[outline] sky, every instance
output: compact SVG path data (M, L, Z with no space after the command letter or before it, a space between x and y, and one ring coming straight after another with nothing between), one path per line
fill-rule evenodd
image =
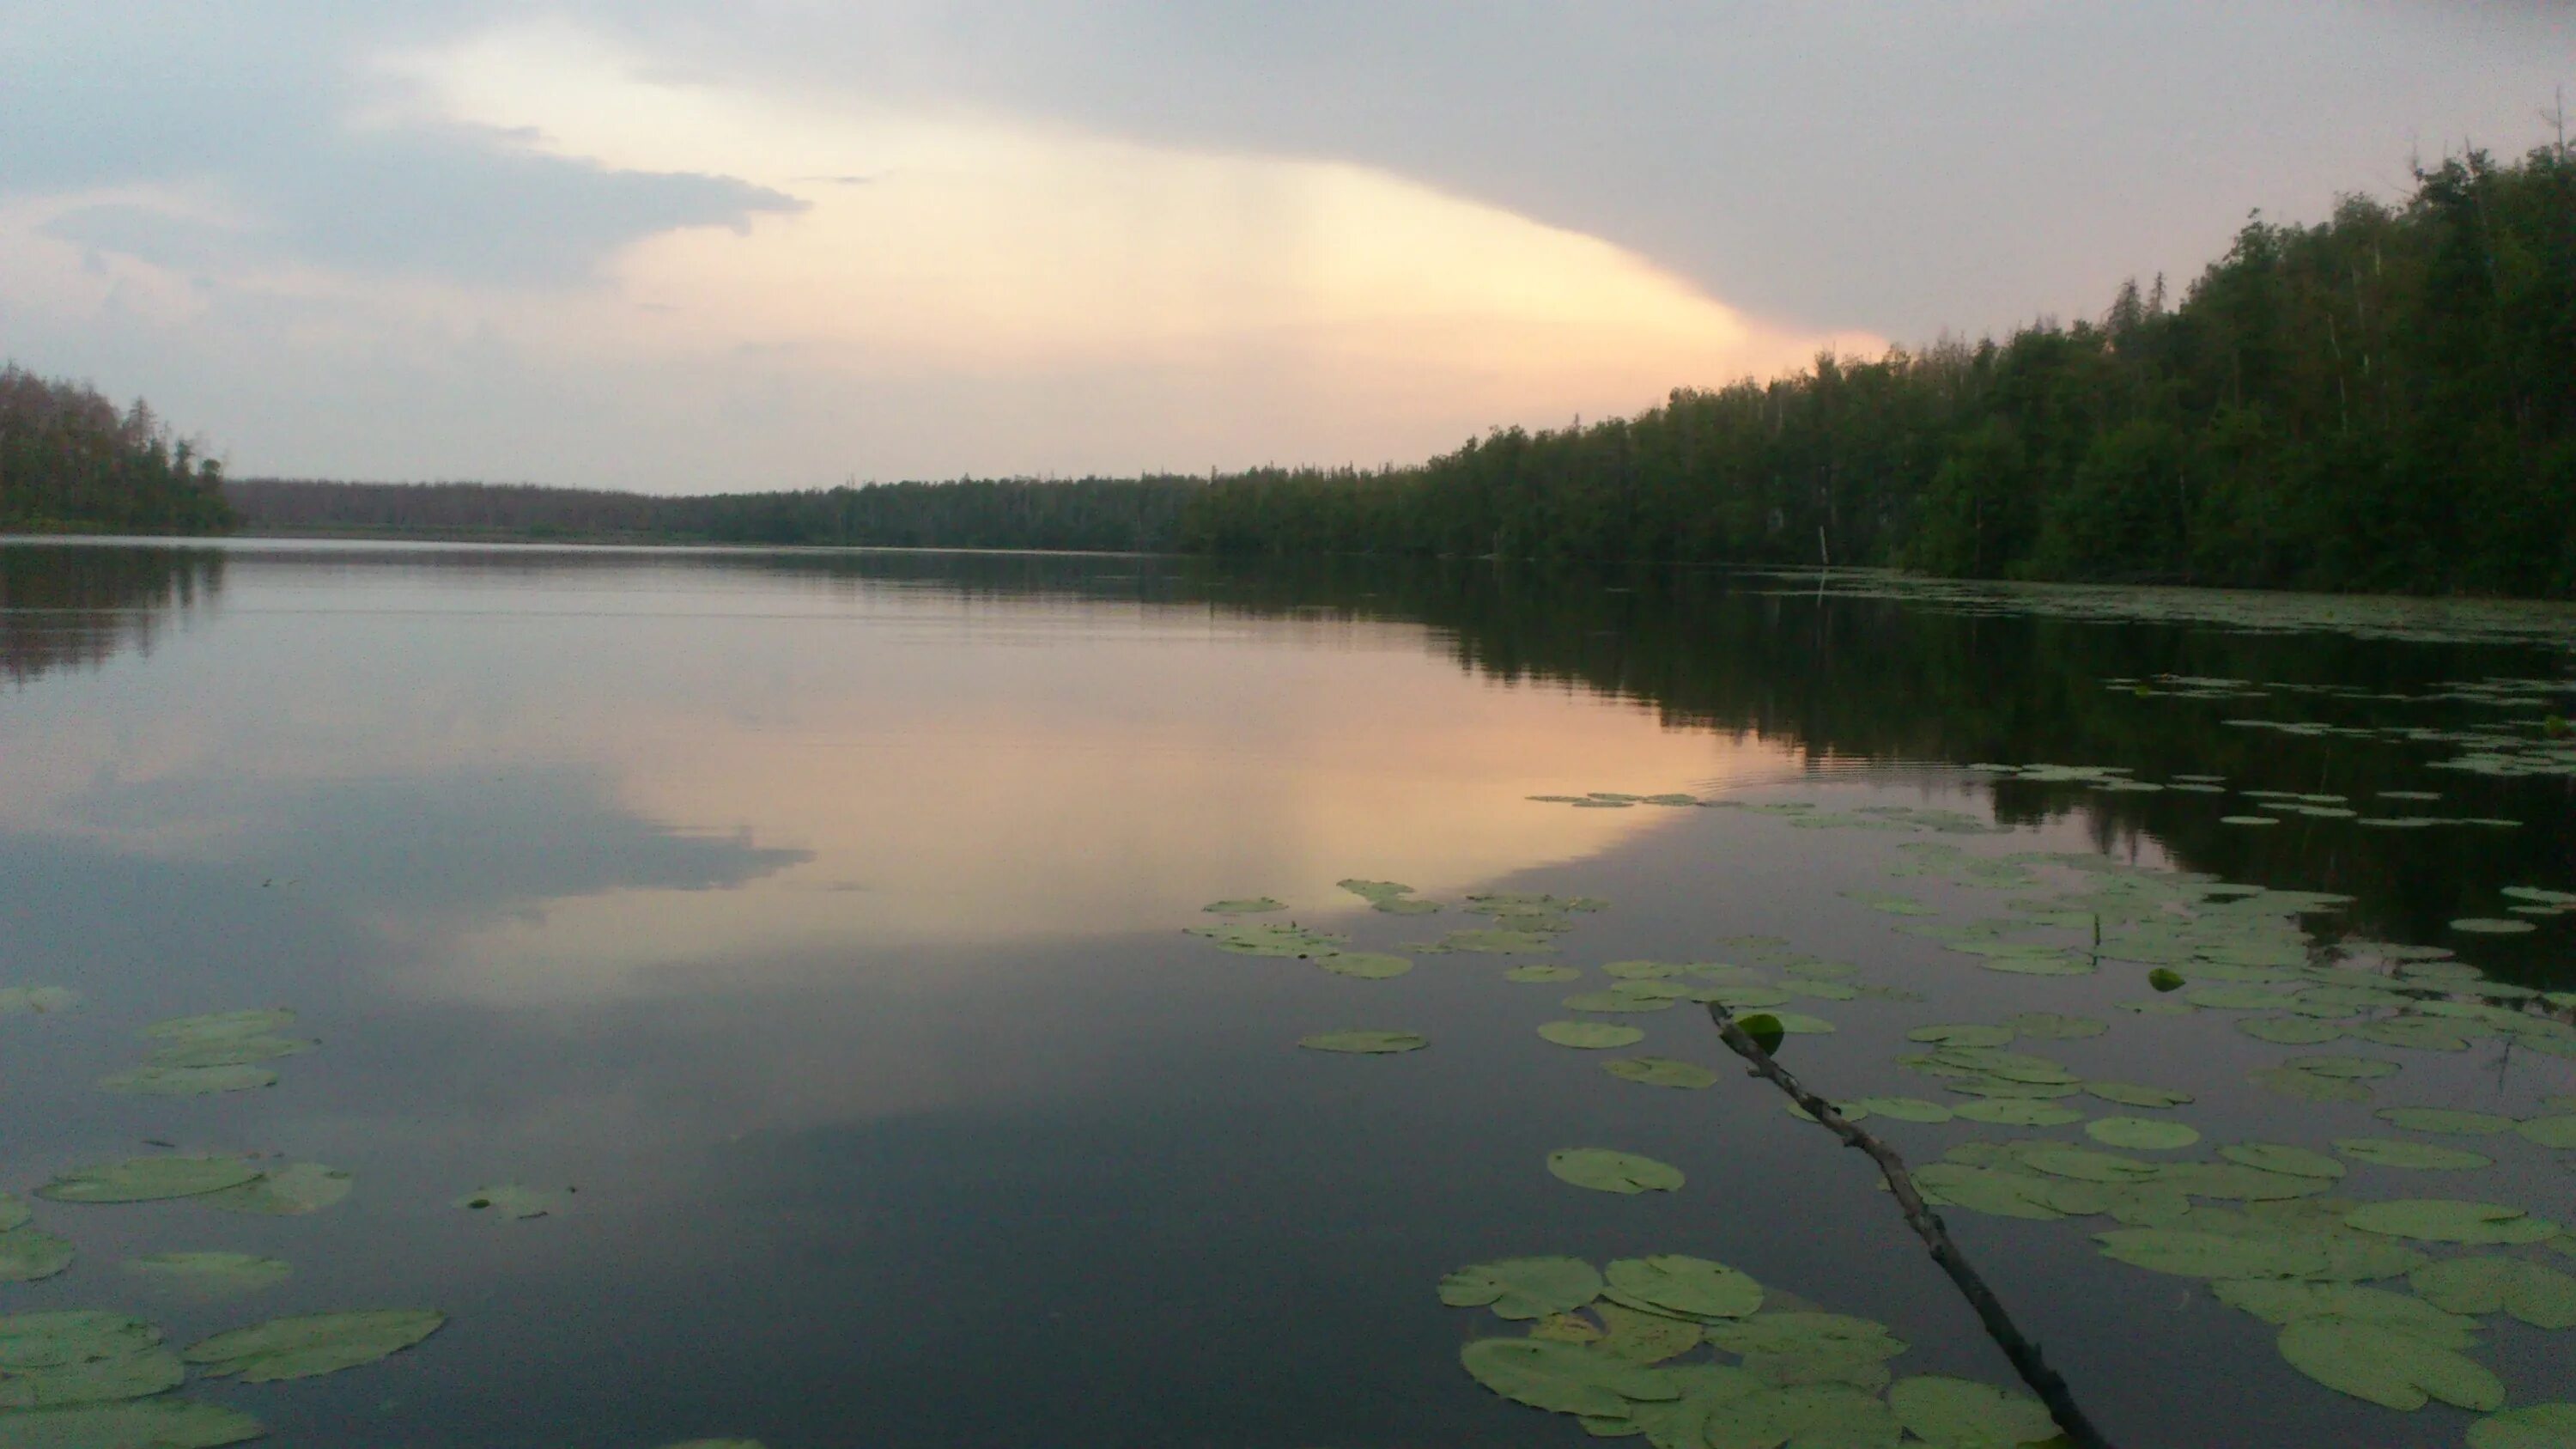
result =
M2576 7L2561 0L1987 0L1652 4L1607 0L919 3L915 0L127 4L0 0L0 357L149 401L241 475L508 480L684 493L972 474L1057 476L1418 460L1498 425L1551 426L1648 408L1672 390L1797 369L1823 348L1851 353L2100 313L2124 277L2189 281L2257 207L2274 220L2320 220L2340 192L2402 193L2413 159L2538 144L2559 87L2576 84Z

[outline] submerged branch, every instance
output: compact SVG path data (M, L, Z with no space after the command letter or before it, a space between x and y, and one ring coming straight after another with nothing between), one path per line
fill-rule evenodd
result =
M1831 1103L1807 1089L1740 1026L1724 1006L1712 1003L1708 1010L1726 1045L1750 1064L1751 1074L1770 1080L1820 1124L1874 1159L1909 1225L1976 1312L1983 1326L2028 1386L2036 1393L2074 1449L2113 1449L2110 1442L2076 1404L2064 1379L2044 1363L2039 1347L2021 1334L1994 1293L1971 1265L1917 1190L1905 1162L1891 1146L1845 1119Z

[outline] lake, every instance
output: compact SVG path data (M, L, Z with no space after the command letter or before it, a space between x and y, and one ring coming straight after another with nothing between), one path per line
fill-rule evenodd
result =
M2561 608L1918 583L1869 574L1563 573L1470 564L1238 569L1164 558L109 542L0 544L0 985L77 993L0 996L0 1180L74 1256L62 1272L0 1286L0 1311L107 1309L156 1324L172 1349L282 1315L435 1308L444 1326L382 1360L267 1384L191 1369L175 1400L247 1412L283 1445L653 1446L706 1436L805 1446L1402 1446L1589 1443L1576 1417L1512 1403L1462 1366L1463 1345L1519 1334L1604 1359L1644 1328L1726 1344L1778 1323L1748 1360L1691 1347L1591 1417L1597 1430L1713 1444L1895 1442L1879 1383L1932 1374L2020 1387L1870 1167L1740 1069L1700 1002L1785 1017L1780 1060L1926 1169L1956 1238L2095 1419L2124 1445L2459 1445L2470 1410L2383 1407L2301 1372L2290 1349L2391 1398L2380 1293L2418 1299L2451 1398L2576 1399L2576 1335L2547 1327L2576 1209L2576 748L2547 725L2576 711L2576 612ZM201 1192L111 1205L31 1196L74 1171L160 1153L327 1165L354 1190L316 1212L220 1211ZM1762 1315L1663 1313L1631 1261L1606 1308L1491 1274L1514 1320L1440 1289L1466 1266L1562 1254L1598 1267L1668 1253L1715 1260L1763 1286ZM1551 1153L1610 1148L1680 1171L1677 1189L1596 1191L1551 1170ZM133 1259L203 1250L285 1261L256 1282ZM1812 1310L1873 1320L1907 1350L1816 1343ZM1427 1047L1372 1055L1300 1047L1354 1029L1420 1034ZM1577 1049L1537 1034L1564 1020L1638 1030L1634 1044ZM2524 1316L2479 1306L2465 1257L2496 1261ZM1676 1408L1743 1392L1787 1427ZM2466 1219L2368 1210L2401 1199L2496 1204ZM143 1030L174 1018L272 1008L283 1016ZM0 1413L0 1445L59 1441Z

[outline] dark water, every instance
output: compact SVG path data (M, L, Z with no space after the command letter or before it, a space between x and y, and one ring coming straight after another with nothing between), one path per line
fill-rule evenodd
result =
M1867 581L1352 568L1241 574L1138 559L632 553L293 546L6 545L0 569L0 984L74 987L78 1011L0 1020L0 1188L169 1143L313 1158L357 1173L352 1199L313 1217L242 1218L186 1205L38 1206L38 1224L78 1242L71 1272L0 1290L0 1312L95 1305L145 1313L177 1342L275 1314L426 1304L451 1315L441 1334L388 1362L297 1383L184 1391L257 1413L281 1444L647 1446L702 1435L800 1445L1364 1446L1588 1442L1574 1424L1498 1400L1457 1367L1459 1343L1505 1325L1432 1296L1448 1269L1516 1254L1699 1253L1910 1340L1897 1372L2012 1379L1859 1160L1730 1071L1713 1091L1653 1091L1531 1035L1568 990L1498 980L1523 960L1730 959L1719 938L1768 933L1928 999L1805 1003L1841 1029L1793 1041L1794 1064L1837 1094L1940 1092L1891 1063L1908 1027L2040 1009L2115 1017L2105 1037L2043 1046L2097 1074L2187 1088L2207 1138L2307 1143L2385 1130L2364 1106L2312 1106L2255 1093L2242 1075L2291 1053L2200 1018L2122 1017L2146 967L2051 979L1993 974L1841 894L1904 889L1960 920L1995 911L1994 893L1886 874L1908 844L2077 852L2355 898L2313 932L2448 946L2501 981L2576 987L2576 915L2516 936L2463 937L2447 921L2502 914L2501 886L2576 889L2570 777L2436 771L2461 745L2230 727L2231 717L2532 733L2533 707L2416 698L2470 680L2567 680L2576 616L2529 611L2376 614L2074 595L1888 597ZM2466 1413L2383 1410L2315 1386L2199 1284L2099 1258L2086 1221L2027 1223L1953 1211L1953 1228L2092 1410L2127 1445L2458 1444ZM1500 889L1608 897L1547 959L1435 954L1389 982L1220 952L1182 933L1214 898L1268 894L1374 951L1483 921L1372 914L1334 881L1399 879L1440 900ZM323 1043L268 1090L179 1100L99 1092L156 1018L286 1004ZM2520 823L2401 831L2302 817L2262 831L2221 824L2244 800L1986 779L1963 765L2080 763L2300 792L2443 791L2442 813ZM2407 1053L2400 1102L2527 1114L2576 1086L2576 1061L2480 1041L2467 1053ZM2010 835L1818 828L1750 809L1573 809L1525 797L1596 790L1967 812ZM2574 1220L2569 1168L2508 1134L2474 1175L2354 1174L2353 1195L2483 1197ZM296 1265L284 1288L212 1304L139 1289L117 1259L183 1247L254 1249ZM2576 1392L2570 1339L2495 1318L2478 1353L2523 1404ZM1683 1191L1624 1198L1569 1188L1541 1164L1566 1145L1623 1146L1684 1168ZM1433 1049L1380 1060L1294 1050L1299 1035L1348 1025L1422 1029ZM578 1189L548 1218L495 1223L449 1201L502 1181ZM1641 1017L1649 1052L1720 1063L1707 1018L1692 1007ZM2104 685L2164 674L2308 685L2223 701ZM1887 1129L1918 1159L1973 1137L2081 1136L1956 1124Z

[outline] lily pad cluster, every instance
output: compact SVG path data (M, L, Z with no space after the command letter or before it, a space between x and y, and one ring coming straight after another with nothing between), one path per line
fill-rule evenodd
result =
M282 1008L234 1011L166 1020L145 1028L141 1035L153 1045L142 1066L101 1079L99 1086L111 1091L142 1095L189 1096L257 1089L277 1084L279 1074L264 1063L310 1051L318 1044L312 1040L278 1035L295 1022L294 1012Z
M1640 1436L1657 1449L1748 1449L1782 1445L1895 1445L1905 1437L1950 1449L2035 1443L2055 1436L2056 1427L2038 1401L2014 1392L1944 1375L1895 1376L1889 1365L1909 1347L1880 1322L1771 1301L1761 1283L1724 1263L1681 1253L1613 1260L1601 1269L1569 1257L1511 1259L1463 1268L1440 1282L1439 1297L1453 1308L1484 1309L1524 1332L1474 1337L1461 1349L1460 1363L1476 1381L1502 1398L1545 1412L1572 1416L1594 1437Z
M248 1383L306 1377L371 1363L422 1341L445 1321L437 1312L410 1310L306 1315L219 1333L173 1353L157 1325L125 1315L94 1310L65 1310L0 1317L0 1443L53 1446L63 1449L205 1449L255 1438L263 1431L254 1419L237 1411L171 1397L193 1367L207 1377L237 1375Z
M67 988L52 986L0 986L0 1018L24 1015L44 1015L73 1010L79 1005L81 998L78 992Z

